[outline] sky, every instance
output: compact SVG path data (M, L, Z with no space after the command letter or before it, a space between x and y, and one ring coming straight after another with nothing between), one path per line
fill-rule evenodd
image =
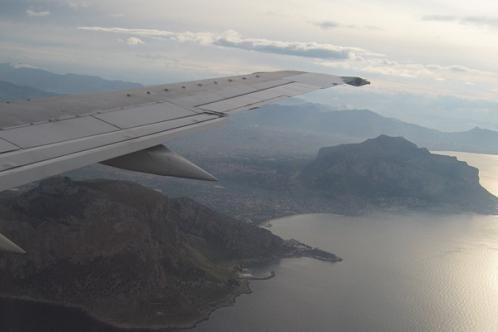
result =
M107 78L128 80L146 84L178 81L268 70L293 69L344 75L359 75L374 82L369 91L392 93L412 93L427 96L445 96L498 102L498 2L486 0L465 1L455 0L368 0L159 0L0 0L0 62L39 67L60 73L72 72L98 75Z

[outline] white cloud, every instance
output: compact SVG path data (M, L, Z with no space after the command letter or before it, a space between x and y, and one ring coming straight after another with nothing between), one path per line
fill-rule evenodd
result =
M73 1L68 1L67 4L71 9L76 10L82 9L85 8L89 8L90 6L90 4L86 1L81 1L71 0Z
M145 39L158 40L171 40L183 43L190 43L203 46L214 46L239 49L261 53L266 53L304 58L309 60L300 63L313 66L319 70L326 68L332 68L336 71L351 73L368 76L389 78L395 80L401 80L414 82L418 80L434 82L468 82L492 84L498 85L498 80L496 74L490 71L484 71L460 65L449 65L414 63L397 61L384 55L376 53L360 48L341 46L327 43L292 41L284 41L260 38L248 38L232 30L219 34L211 32L174 32L165 30L149 29L134 29L114 27L80 27L79 30L119 34L131 36L125 42L130 45L141 45Z
M179 42L187 42L196 43L202 45L211 45L224 47L241 49L249 51L295 56L318 59L331 60L344 60L361 58L367 56L383 56L360 48L341 46L327 43L292 41L282 41L259 38L250 38L244 37L236 31L229 30L221 34L206 32L173 32L164 30L148 29L133 29L113 27L112 28L100 27L79 27L80 30L125 34L137 36L144 38L163 38L175 40Z
M343 60L352 59L362 54L367 54L367 51L359 48L347 47L324 43L311 42L289 41L281 41L265 39L245 38L235 31L228 31L223 34L218 36L214 39L213 44L219 46L237 48L252 51L277 54L297 56L310 58L334 60Z
M135 37L128 37L130 38L126 39L126 44L131 46L135 46L144 44L144 41L139 38Z
M51 12L47 10L45 11L37 11L32 9L28 9L27 11L26 9L26 14L30 17L43 17L48 16L52 13Z
M498 17L494 16L463 16L441 15L427 15L422 17L422 21L446 22L452 22L465 25L484 26L495 28L498 28Z

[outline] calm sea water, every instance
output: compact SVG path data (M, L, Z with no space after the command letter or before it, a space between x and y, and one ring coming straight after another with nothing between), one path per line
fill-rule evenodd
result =
M235 306L222 309L214 313L211 319L193 330L197 332L248 331L437 331L498 331L498 218L493 216L459 215L447 216L423 214L391 215L379 215L357 218L332 215L305 215L273 220L272 231L285 238L293 238L335 253L344 258L343 263L329 264L308 259L288 259L273 267L278 277L268 281L252 282L254 294L240 297ZM491 192L498 195L498 157L463 153L449 153L480 169L482 184Z
M285 238L293 238L335 253L345 259L342 263L331 264L308 259L288 259L270 268L276 272L276 277L268 281L252 281L253 294L240 296L235 305L216 311L210 319L191 331L197 332L252 331L284 332L303 331L443 331L498 331L498 216L407 214L403 215L381 214L358 218L319 214L295 216L272 221L271 231ZM92 322L81 315L60 309L0 302L0 327L3 320L18 316L18 321L30 325L29 331L69 331L68 326L77 327L77 331L101 332L110 330ZM482 184L498 196L498 157L492 156L458 153L459 158L480 169ZM45 322L45 329L36 329L34 320ZM65 324L54 327L53 322L58 319Z

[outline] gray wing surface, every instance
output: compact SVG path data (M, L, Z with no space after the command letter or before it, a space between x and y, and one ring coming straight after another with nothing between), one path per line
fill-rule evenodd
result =
M346 77L300 72L283 71L282 72L255 73L248 75L213 79L182 83L147 87L125 91L83 95L54 97L30 101L8 102L0 104L0 191L11 188L97 162L101 162L147 149L161 144L168 135L218 122L232 112L250 109L285 98L342 84L361 85L369 83L359 78Z
M210 180L215 179L208 173L161 145L165 137L203 126L217 123L232 112L251 109L286 98L317 90L344 84L359 86L370 83L358 77L346 77L294 71L256 73L245 75L147 87L123 91L70 96L62 96L31 100L0 103L0 191L8 189L94 163L100 162L117 167L156 174Z

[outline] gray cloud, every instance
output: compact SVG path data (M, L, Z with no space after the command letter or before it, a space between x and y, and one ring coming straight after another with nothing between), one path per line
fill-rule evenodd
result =
M380 27L371 25L361 25L349 24L345 24L330 20L323 20L325 21L321 21L309 22L309 23L324 30L341 29L356 29L371 30L369 31L376 30L382 30Z
M448 22L452 22L465 25L469 25L484 26L498 28L498 17L486 16L463 16L441 15L427 15L422 17L423 21Z
M330 29L338 28L342 25L334 21L319 21L321 22L316 22L313 24L325 30Z
M430 21L449 22L456 21L459 19L455 16L447 15L426 15L422 17L423 22L424 21Z
M32 9L27 9L25 14L31 17L41 17L48 16L52 13L50 11L46 10L41 11L37 11Z
M329 59L342 60L349 59L354 57L354 52L361 50L350 48L337 46L335 45L310 42L287 42L263 39L244 38L237 33L232 31L224 34L215 38L213 44L219 46L237 48L252 51L277 54L305 57L323 59Z
M191 42L203 45L211 45L265 53L296 56L326 60L339 60L354 59L366 55L374 55L367 51L359 48L339 46L326 43L272 40L259 38L247 38L234 31L227 31L221 34L217 34L209 32L174 32L162 30L150 29L140 29L93 27L80 27L79 30L113 33L122 34L144 38L163 39L169 39L181 42Z
M469 16L471 17L466 17L462 19L462 23L463 22L467 24L486 25L487 26L498 27L498 17L485 17Z

